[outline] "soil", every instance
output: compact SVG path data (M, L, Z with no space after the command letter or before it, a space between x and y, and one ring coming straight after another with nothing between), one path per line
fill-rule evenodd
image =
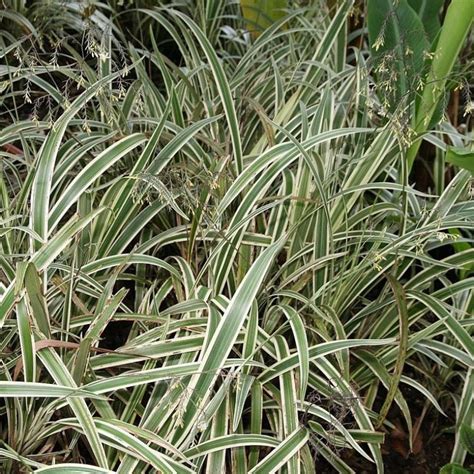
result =
M390 432L386 432L386 438L382 450L385 472L389 474L438 474L441 468L449 463L454 445L454 438L453 427L455 420L454 408L447 412L447 417L441 416L434 408L430 407L426 414L421 418L425 405L425 401L415 389L404 386L402 390L404 397L409 403L414 425L421 420L419 431L413 442L413 453L410 453L408 438L402 416L398 408L391 408L388 418L397 428ZM353 451L348 449L339 451L339 457L358 474L376 474L376 467L371 463L366 461ZM316 467L318 474L334 474L338 472L321 456L316 456ZM474 456L467 457L464 467L474 473ZM377 400L376 405L381 401Z
M452 435L443 435L425 446L418 454L405 457L391 447L392 440L390 438L384 448L384 466L386 474L438 474L441 467L449 463L454 441ZM363 460L359 456L355 457L352 451L347 450L340 453L341 458L358 474L376 474L376 469L374 465ZM324 459L318 457L316 463L316 469L318 474L337 474L337 471ZM467 460L465 465L473 467L472 460Z

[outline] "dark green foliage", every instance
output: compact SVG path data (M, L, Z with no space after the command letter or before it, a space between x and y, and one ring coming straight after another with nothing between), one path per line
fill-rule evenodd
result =
M456 147L449 147L446 154L446 160L447 162L466 170L470 171L474 176L474 151L466 148Z
M465 469L460 465L456 463L451 463L442 467L440 471L440 474L470 474L470 471L469 471Z
M417 89L420 79L423 75L426 54L430 48L421 19L406 0L401 0L395 5L392 0L368 0L367 20L372 57L374 61L378 87L385 93L389 109L393 110L402 104L407 103Z
M421 19L428 39L431 45L437 36L441 27L440 18L440 10L444 3L444 0L408 0L409 4Z
M474 454L474 429L470 426L466 424L462 424L460 428L460 436L461 442L465 448L470 454Z

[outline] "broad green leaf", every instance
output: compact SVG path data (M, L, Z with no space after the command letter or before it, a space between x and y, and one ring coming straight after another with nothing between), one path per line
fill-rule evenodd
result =
M32 309L32 317L35 322L38 329L42 333L48 338L50 337L50 323L47 304L41 286L41 281L36 267L34 263L30 262L27 266L24 279L30 305Z
M461 424L460 431L460 436L461 442L465 448L470 454L474 454L474 428L466 424Z
M287 0L240 0L240 5L242 10L243 16L246 21L246 27L255 39L261 34L261 32L286 15Z
M421 19L427 36L431 45L436 38L441 28L440 17L440 11L444 3L444 0L408 0L409 4Z
M441 474L469 474L470 472L461 465L456 463L449 463L441 468L439 472Z
M24 297L18 302L17 309L17 318L18 332L20 340L21 352L21 361L22 359L24 378L25 382L36 382L36 358L33 333L25 299Z
M415 135L422 136L432 125L432 119L439 106L440 100L446 92L446 83L451 74L474 20L474 2L462 0L454 0L449 3L431 64L429 72L425 80L421 98L417 101L416 110L413 122ZM408 171L412 167L421 143L420 139L413 142L407 152Z
M446 154L445 160L449 163L454 165L458 167L469 171L474 177L474 151L466 148L454 147L448 147Z

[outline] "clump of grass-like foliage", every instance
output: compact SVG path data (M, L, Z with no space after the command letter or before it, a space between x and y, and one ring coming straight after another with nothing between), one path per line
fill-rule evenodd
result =
M0 471L5 472L208 472L315 472L315 459L326 459L338 472L354 472L340 449L350 450L382 472L384 436L395 428L394 411L401 418L411 446L417 429L406 389L424 401L423 413L436 412L455 428L472 423L474 375L472 246L474 215L470 172L459 170L442 192L420 191L409 183L403 157L412 138L408 123L388 118L364 47L347 49L347 24L353 1L343 0L331 11L325 2L293 9L254 40L248 35L237 4L219 1L166 3L113 1L87 4L54 0L46 2L14 2L0 13L1 30L0 231ZM449 144L467 146L470 139L445 121L425 137L442 154ZM457 434L451 461L463 464L467 449Z

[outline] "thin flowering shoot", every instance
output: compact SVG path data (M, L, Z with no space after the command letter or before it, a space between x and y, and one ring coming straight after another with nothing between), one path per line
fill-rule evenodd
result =
M367 18L374 68L377 75L376 84L380 95L388 98L390 111L399 108L411 108L415 97L416 84L425 74L426 55L429 54L430 46L425 36L425 31L422 22L407 0L401 0L397 3L390 0L368 0Z

